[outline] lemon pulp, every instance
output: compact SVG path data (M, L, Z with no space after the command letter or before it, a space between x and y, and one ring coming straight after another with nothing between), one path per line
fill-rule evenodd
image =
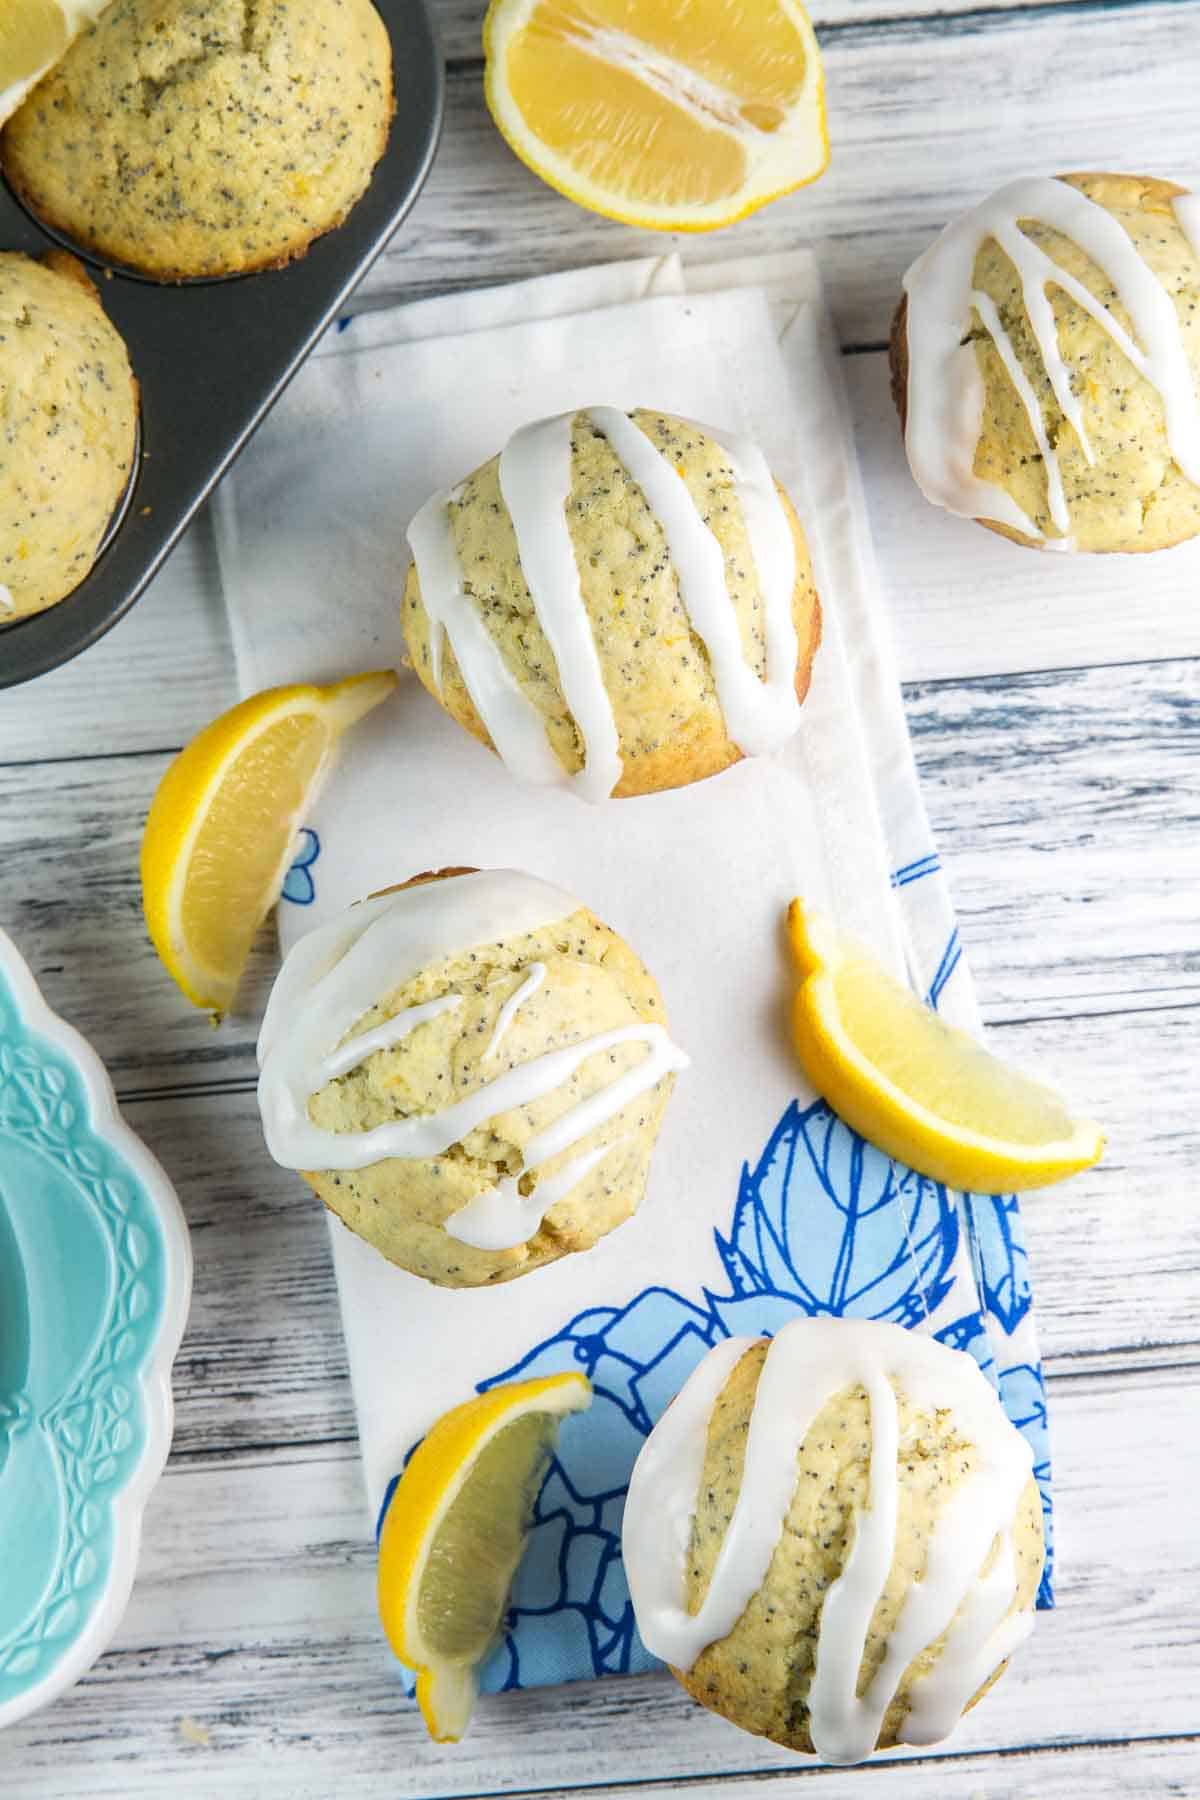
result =
M1049 1185L1094 1164L1103 1152L1104 1136L1091 1120L1074 1118L1062 1099L1050 1088L994 1056L966 1032L951 1027L858 946L840 937L829 923L794 900L788 912L789 937L802 978L793 1005L793 1034L798 1056L813 1087L863 1138L914 1170L948 1186L981 1193L1009 1193Z
M168 970L193 1003L221 1012L230 1005L256 932L278 898L290 861L296 832L317 791L342 733L394 691L397 677L389 670L349 678L325 688L304 684L263 691L232 708L200 732L169 765L153 798L142 840L141 868L143 903L149 936Z
M512 1580L524 1548L536 1499L550 1462L559 1421L546 1413L529 1413L504 1426L480 1453L464 1486L434 1537L421 1585L418 1612L419 1633L430 1651L450 1662L478 1662L491 1646L504 1616Z
M594 209L635 224L700 230L724 224L819 175L829 159L819 55L808 16L796 0L696 0L668 5L648 0L492 0L485 28L486 93L495 121L519 157L559 191Z
M274 893L280 858L279 821L297 819L329 749L329 734L322 722L309 715L296 715L277 722L248 747L216 794L193 846L180 919L193 958L207 970L218 971L243 965L263 916L263 897ZM290 855L291 834L288 830L284 856Z
M969 1130L977 1126L985 1113L989 1135L1017 1144L1048 1144L1070 1135L1073 1121L1056 1094L989 1053L972 1036L950 1025L882 970L864 961L847 961L834 975L841 1026L862 1057L881 1071L911 1099L949 1125Z

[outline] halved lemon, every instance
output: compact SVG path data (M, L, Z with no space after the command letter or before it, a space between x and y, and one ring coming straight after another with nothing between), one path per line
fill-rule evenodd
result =
M813 1087L858 1134L911 1168L951 1187L986 1194L1018 1192L1055 1183L1098 1162L1104 1148L1104 1135L1093 1121L1073 1118L1057 1093L992 1055L967 1033L949 1026L854 943L840 936L828 921L795 900L788 909L788 937L802 979L793 1006L793 1033L801 1062Z
M533 1508L553 1450L562 1417L590 1405L592 1386L583 1374L571 1372L496 1387L447 1412L434 1425L408 1463L385 1513L379 1545L378 1604L385 1633L397 1657L417 1672L417 1697L430 1735L438 1742L458 1741L467 1728L478 1692L478 1669L499 1634L515 1572L523 1554Z
M278 898L290 864L296 834L328 768L343 732L388 696L398 683L394 672L380 671L353 677L330 686L298 685L269 689L240 703L206 727L169 765L153 798L142 842L141 871L144 910L148 931L161 959L190 1000L221 1015L230 1007L256 932Z
M485 95L496 124L515 153L553 188L592 210L633 225L666 230L703 231L728 224L820 176L829 160L821 61L811 21L796 0L565 0L491 0L484 27Z
M53 67L85 24L99 16L110 0L0 0L0 125L12 114L35 84Z

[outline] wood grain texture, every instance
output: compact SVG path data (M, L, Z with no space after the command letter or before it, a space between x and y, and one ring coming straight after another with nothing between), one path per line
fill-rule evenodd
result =
M985 20L990 13L1011 9L1030 14L1041 4L1089 7L1096 0L987 0L983 6L948 8L942 0L814 0L808 11L825 48L847 34L866 35L902 23L927 20L931 28L962 29L964 18L972 23ZM487 8L486 0L438 0L436 10L439 38L444 57L449 65L478 62L482 55L482 27Z
M430 292L680 247L686 257L704 260L811 242L819 255L843 344L883 346L904 268L954 214L1016 176L1110 165L1187 180L1195 165L1194 102L1200 79L1200 3L1196 0L1156 0L1139 6L1075 5L961 12L933 18L870 19L828 42L824 55L833 161L819 182L718 233L685 240L634 230L585 212L544 185L505 147L486 112L478 63L451 67L444 138L429 182L390 250L372 270L363 292Z
M1120 557L1049 558L1023 549L928 505L911 480L890 395L885 354L871 353L842 359L871 506L871 527L882 593L891 618L899 672L905 682L1189 657L1200 651L1200 541L1137 563L1137 605L1130 605L1131 559ZM114 631L90 652L43 680L0 693L0 762L29 762L176 747L237 698L225 611L209 518L205 514L181 543L165 572Z
M885 354L845 355L842 365L853 414L862 473L870 499L871 526L882 590L891 616L900 676L906 682L1122 662L1193 657L1200 651L1200 540L1151 557L1097 556L1056 557L1026 549L928 504L910 476L891 393ZM1125 730L1132 730L1135 710L1122 708ZM1196 694L1195 677L1180 675L1180 681Z
M274 962L269 932L258 948L240 1016L217 1033L178 998L144 938L135 873L141 822L169 752L236 695L208 522L202 520L131 617L89 655L39 683L0 694L0 921L19 938L52 1004L82 1028L109 1062L133 1122L179 1183L197 1255L195 1302L177 1373L178 1426L173 1460L148 1512L142 1573L117 1644L68 1698L0 1739L4 1800L186 1800L526 1794L822 1795L822 1800L1099 1800L1200 1795L1200 1669L1194 1499L1200 1480L1200 1211L1195 1207L1200 683L1199 548L1140 561L1041 559L927 508L908 476L879 353L844 358L885 598L892 616L922 782L995 1046L1050 1073L1110 1129L1103 1165L1024 1204L1051 1395L1060 1549L1059 1610L947 1750L846 1772L809 1767L695 1709L669 1679L614 1680L488 1701L461 1749L434 1749L398 1689L374 1624L371 1551L325 1224L307 1189L264 1156L252 1091L254 1024ZM360 298L362 304L675 247L696 260L815 243L843 341L853 351L882 342L903 268L952 214L1012 175L1107 163L1189 178L1200 75L1200 0L1100 5L1091 0L1001 1L948 13L938 0L816 0L829 85L834 164L821 183L714 237L687 242L636 233L573 208L521 167L498 138L482 105L478 0L436 0L451 71L446 135L430 185Z
M1002 1793L1012 1773L1005 1745L1055 1746L1055 1757L1023 1766L1024 1796L1042 1795L1041 1770L1082 1755L1075 1793L1103 1767L1120 1783L1132 1757L1097 1745L1169 1738L1176 1771L1200 1743L1194 1691L1200 1671L1200 1620L1177 1572L1194 1548L1191 1496L1200 1480L1200 1449L1193 1426L1200 1389L1196 1368L1147 1390L1129 1379L1053 1383L1062 1563L1060 1611L1046 1618L987 1703L964 1721L947 1753L891 1756L875 1769L798 1777L796 1759L696 1708L667 1676L617 1679L483 1701L469 1737L452 1751L429 1745L413 1706L403 1697L373 1618L373 1557L354 1449L302 1448L234 1459L176 1461L150 1503L141 1576L115 1648L55 1709L5 1735L5 1800L51 1800L78 1793L75 1758L90 1752L88 1795L214 1797L445 1795L563 1790L778 1772L768 1795L812 1779L818 1793ZM1120 1681L1097 1680L1098 1660L1111 1644L1120 1671ZM976 1786L943 1789L943 1776L968 1770Z
M198 1256L190 1323L176 1368L176 1456L190 1458L259 1454L263 1447L353 1441L355 1430L324 1212L298 1177L273 1165L264 1151L253 1093L185 1094L127 1105L126 1117L167 1168L182 1195ZM1195 1296L1200 1279L1200 1226L1195 1209L1188 1080L1180 1078L1174 1112L1163 1100L1154 1132L1141 1131L1138 1121L1157 1103L1149 1081L1115 1112L1100 1108L1111 1134L1109 1158L1100 1169L1027 1201L1024 1209L1047 1368L1066 1377L1121 1375L1145 1368L1147 1380L1182 1363L1200 1362ZM1080 1041L1077 1064L1057 1038L1026 1029L1002 1046L1023 1060L1047 1060L1070 1089L1072 1076L1112 1070L1107 1099L1117 1106L1126 1069L1153 1062L1154 1023L1137 1014L1108 1050L1094 1035ZM398 1305L408 1278L397 1275Z
M1177 661L938 683L908 690L909 713L927 805L959 905L985 1009L992 1018L1110 1012L1128 1004L1166 1010L1197 1000L1193 898L1200 872L1200 674L1195 663ZM182 1002L143 934L136 874L141 825L168 755L146 753L13 766L0 753L0 854L11 877L0 895L0 921L18 937L51 1002L96 1044L122 1093L250 1076L255 1020L272 967L271 931L264 932L237 1014L218 1030ZM110 714L104 694L93 697L88 716L94 732Z
M1197 1747L1194 1739L1142 1740L1062 1747L1049 1754L1024 1751L942 1758L932 1770L927 1763L889 1765L882 1791L892 1800L959 1800L1090 1800L1115 1791L1132 1800L1195 1800ZM820 1769L799 1774L782 1771L754 1772L687 1784L687 1800L744 1800L748 1793L767 1800L862 1800L863 1771ZM661 1782L594 1786L586 1791L597 1800L630 1800L683 1791L669 1778ZM578 1788L537 1789L539 1800L575 1800Z
M906 690L906 708L929 817L950 879L985 1007L996 1020L1046 1009L1103 1013L1132 988L1140 1005L1165 1005L1198 999L1193 896L1200 878L1200 673L1196 662L1174 661L912 686Z
M131 753L178 746L236 699L228 624L216 572L210 522L203 516L178 546L168 565L123 620L87 653L37 681L0 691L0 763L7 764Z

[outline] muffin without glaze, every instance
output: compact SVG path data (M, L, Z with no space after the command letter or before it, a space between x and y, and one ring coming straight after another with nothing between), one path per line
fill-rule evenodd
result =
M899 1742L935 1742L992 1684L1029 1621L1044 1561L1041 1507L1027 1448L970 1359L929 1339L916 1342L921 1384L910 1400L904 1373L890 1364L894 1345L914 1336L898 1327L840 1319L800 1319L783 1328L773 1341L737 1340L710 1353L648 1439L631 1483L625 1521L625 1559L639 1627L650 1651L674 1661L670 1631L692 1631L693 1665L672 1670L691 1696L742 1728L796 1750L849 1762ZM994 1571L1010 1574L983 1646L957 1643L949 1656L950 1679L967 1682L933 1732L928 1727L948 1705L943 1694L916 1731L905 1729L923 1677L937 1671L948 1633L942 1625L913 1639L913 1655L886 1675L883 1694L869 1694L915 1586L947 1576L946 1541L939 1547L940 1575L933 1576L929 1545L950 1501L981 1506L978 1562L962 1559L951 1542L948 1611L953 1631ZM781 1411L757 1422L759 1451L770 1444L785 1484L776 1492L773 1469L760 1462L752 1510L740 1525L744 1577L749 1537L762 1529L766 1573L756 1585L727 1568L713 1599L724 1633L711 1641L701 1614L743 1488L754 1413L768 1353L796 1357L768 1403ZM873 1508L874 1419L865 1380L843 1381L839 1367L844 1341L866 1338L867 1360L892 1390L896 1430L894 1462ZM694 1495L694 1514L678 1592L663 1622L662 1595L670 1591L671 1528L655 1521L685 1516ZM823 1636L825 1606L846 1574L853 1550L865 1580L861 1621L847 1593ZM818 1659L831 1684L809 1710ZM880 1528L884 1560L873 1569L873 1546L858 1539ZM706 1380L719 1382L710 1402L696 1407L696 1388ZM999 1511L989 1484L1001 1466Z
M704 779L737 762L743 754L727 726L708 649L687 606L662 520L598 423L582 410L570 419L570 491L564 507L582 603L619 749L619 778L610 790L617 796L639 795ZM561 672L531 592L501 480L501 457L497 455L466 479L448 499L449 525L464 595L502 658L503 668L532 708L561 771L576 776L586 762L584 735L563 691ZM719 604L731 610L743 659L761 684L768 671L763 585L728 451L706 429L658 412L639 410L628 415L689 495L695 516L715 538L723 571ZM427 689L474 737L496 749L450 643L436 644L416 562L405 586L403 620L413 667ZM803 533L787 495L777 490L794 567L786 622L794 633L786 683L803 700L820 634L820 610Z
M161 280L210 277L280 265L303 253L313 239L341 222L365 189L386 142L393 107L390 40L370 0L113 0L6 125L0 143L4 173L33 212L77 243Z
M438 1154L388 1157L358 1169L301 1170L325 1205L390 1261L440 1286L473 1287L514 1279L574 1251L588 1250L635 1211L643 1197L651 1152L674 1079L669 1072L558 1154L527 1170L525 1157L532 1140L578 1105L638 1067L648 1055L644 1041L597 1049L546 1093L497 1111ZM559 916L538 927L438 957L389 991L385 977L378 1002L345 1033L346 1040L376 1030L405 1010L450 996L458 1003L424 1020L392 1047L378 1050L315 1092L307 1107L311 1122L329 1133L359 1133L400 1120L437 1114L533 1060L607 1032L644 1024L666 1030L665 1010L658 986L626 942L577 902L566 896ZM446 1223L506 1179L536 1208L538 1187L602 1146L608 1147L520 1242L497 1249L477 1247L450 1234ZM414 887L490 878L466 869L423 877L390 892L402 903Z
M137 388L123 341L102 310L96 291L76 258L53 251L40 263L18 253L0 253L0 434L5 449L0 459L0 625L43 611L68 595L90 570L131 474L137 434Z
M1053 517L1048 466L1023 397L978 309L961 296L967 328L960 341L972 347L984 393L972 473L1010 496L1034 530L976 513L979 522L1019 543L1096 552L1152 551L1174 545L1200 532L1200 484L1176 462L1163 397L1094 316L1051 277L1047 292L1059 344L1092 459L1056 396L1031 324L1018 270L993 236L984 238L976 256L969 286L990 300L1033 395L1062 483L1068 529ZM1182 382L1200 388L1200 250L1171 203L1186 191L1169 181L1127 175L1084 173L1058 177L1115 219L1173 308ZM1123 304L1112 267L1103 267L1065 233L1018 211L1021 233L1100 303L1143 352L1150 348ZM936 503L948 502L928 489L913 454L911 418L917 374L909 357L912 310L928 302L912 285L926 257L911 269L891 333L892 392L908 435L914 473Z

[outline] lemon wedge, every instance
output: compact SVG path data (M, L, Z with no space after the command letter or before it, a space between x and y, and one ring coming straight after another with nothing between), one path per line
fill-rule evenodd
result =
M2 0L0 7L0 124L11 115L35 84L53 67L85 24L98 17L110 0Z
M238 704L201 731L169 765L154 796L142 841L141 872L144 911L149 935L162 961L190 1000L221 1015L230 1007L256 932L279 896L291 859L296 833L326 773L342 733L393 692L398 678L389 670L356 676L327 687L296 685L266 690Z
M584 1375L572 1372L499 1386L447 1412L434 1425L408 1463L387 1507L379 1541L378 1604L385 1633L398 1659L417 1671L417 1697L430 1735L438 1742L458 1741L467 1728L478 1692L478 1669L499 1634L515 1572L523 1553L532 1511L554 1447L561 1418L590 1405L592 1386Z
M484 27L485 96L494 121L516 155L556 190L589 209L633 225L666 230L703 231L727 225L820 176L829 160L821 59L811 23L799 0L697 0L665 6L658 0L491 0Z
M794 1040L803 1068L814 1088L858 1134L913 1170L954 1188L985 1194L1019 1192L1055 1183L1098 1162L1105 1143L1096 1123L1072 1118L1059 1096L987 1052L967 1033L949 1026L854 943L839 936L830 923L795 900L787 913L788 936L801 979L792 1014Z

